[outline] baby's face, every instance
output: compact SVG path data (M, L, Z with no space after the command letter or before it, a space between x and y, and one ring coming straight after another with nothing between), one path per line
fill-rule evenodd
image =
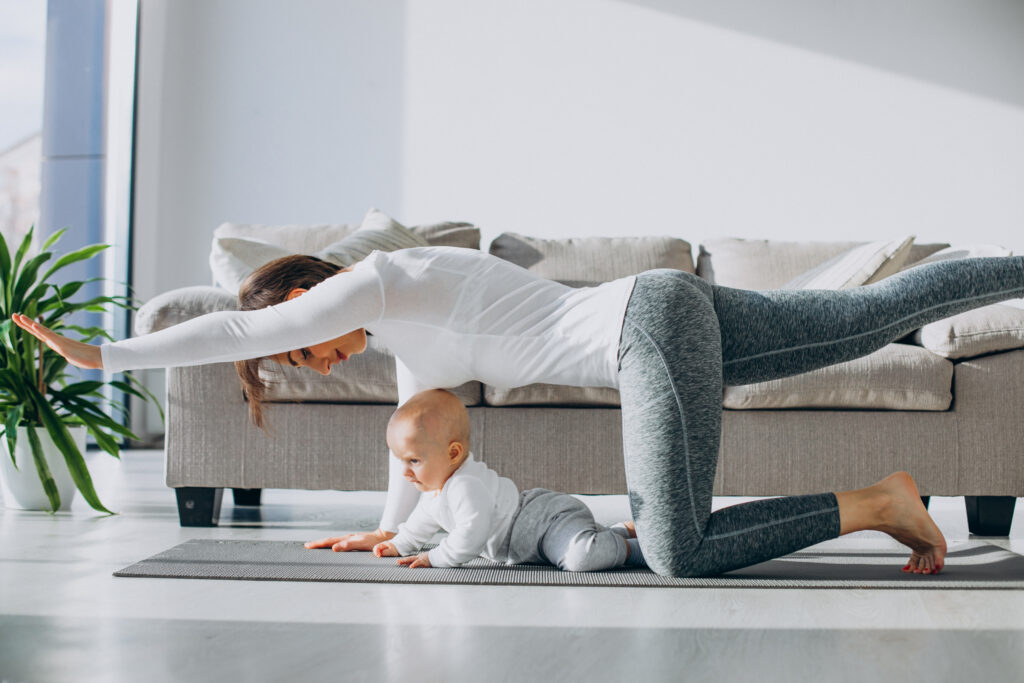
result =
M404 477L421 491L439 491L456 468L457 458L452 458L448 445L426 438L416 438L415 430L400 424L389 429L387 441L390 449L404 464Z

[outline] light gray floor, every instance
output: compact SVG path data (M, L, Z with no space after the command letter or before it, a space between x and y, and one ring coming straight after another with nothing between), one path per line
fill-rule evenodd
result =
M88 455L101 498L121 515L98 517L78 498L69 513L49 514L0 510L0 681L273 681L366 680L469 681L850 680L1024 680L1024 591L928 591L700 589L383 585L113 578L111 572L190 538L305 540L338 532L375 527L384 497L378 493L265 491L263 508L235 508L226 492L220 528L184 530L178 526L173 494L163 486L162 455L157 451L126 451L120 464L101 452ZM931 510L950 542L968 539L962 498L934 498ZM584 497L605 524L623 519L628 507L624 496ZM883 535L864 531L829 543L842 547L877 547L894 543ZM1013 534L996 543L1024 554L1024 514L1018 509ZM716 499L716 508L744 499Z

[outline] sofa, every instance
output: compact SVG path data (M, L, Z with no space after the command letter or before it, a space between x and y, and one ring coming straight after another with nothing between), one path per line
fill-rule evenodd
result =
M777 496L859 488L898 470L911 472L923 496L965 496L970 530L979 535L1007 535L1016 497L1024 492L1024 309L999 304L935 323L865 358L773 382L725 389L722 443L713 492L720 496ZM385 490L387 473L385 425L397 402L394 358L371 337L367 351L324 377L308 369L286 367L268 374L267 411L272 437L252 425L232 363L167 368L166 484L176 491L181 526L216 526L224 488L232 488L236 505L258 505L262 488ZM536 385L511 389L470 383L453 389L467 406L472 426L471 448L496 470L524 488L541 487L581 494L625 494L617 390ZM581 287L658 267L679 268L726 286L771 290L866 246L858 243L722 239L705 241L694 256L687 241L673 237L541 239L506 232L489 244L489 251L548 278ZM136 334L146 334L208 312L237 308L234 295L217 285L180 288L152 298L135 315ZM214 232L213 265L220 245L247 239L292 253L310 253L355 231L358 225L279 226L224 224ZM428 244L480 249L480 230L466 223L440 223L410 228ZM942 253L948 245L916 243L897 239L899 254L874 275L881 276Z

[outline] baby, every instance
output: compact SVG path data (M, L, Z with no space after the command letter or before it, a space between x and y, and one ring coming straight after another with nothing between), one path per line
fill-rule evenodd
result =
M469 417L461 401L446 390L430 390L415 395L394 413L387 427L387 444L405 466L405 477L424 494L410 516L391 540L377 544L372 550L378 557L401 556L397 563L411 567L456 567L480 556L505 564L548 563L568 571L594 571L626 565L645 566L631 521L607 528L597 524L588 508L573 496L536 488L520 493L514 483L475 459L469 449ZM441 529L449 534L435 549L416 554Z

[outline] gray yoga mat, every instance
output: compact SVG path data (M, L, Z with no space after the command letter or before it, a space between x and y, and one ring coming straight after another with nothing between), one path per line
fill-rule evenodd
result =
M980 540L951 545L943 571L935 576L901 573L909 553L894 549L867 550L806 550L712 578L664 578L646 569L631 568L585 573L564 572L549 566L527 565L500 565L480 558L460 568L409 568L396 565L396 558L376 558L370 553L336 553L330 550L306 550L301 542L218 540L190 540L114 573L118 577L443 584L576 586L809 588L1024 589L1024 557Z

